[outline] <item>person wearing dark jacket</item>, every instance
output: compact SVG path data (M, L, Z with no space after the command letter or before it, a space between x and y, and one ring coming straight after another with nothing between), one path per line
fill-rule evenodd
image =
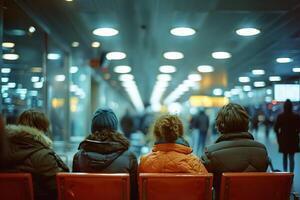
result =
M252 135L248 132L249 126L249 117L245 109L241 105L230 103L222 108L217 115L216 122L216 126L219 133L221 134L214 144L205 148L205 151L201 158L202 161L208 171L214 174L214 179L213 183L215 191L216 199L219 199L219 191L221 180L222 172L264 172L268 169L269 160L266 148L263 144L255 141Z
M292 107L293 107L292 103L288 98L284 104L284 112L278 115L276 122L274 126L274 129L277 135L277 138L279 146L279 152L283 153L283 167L284 171L287 171L287 167L288 159L289 157L289 166L290 172L294 172L294 154L299 151L299 144L300 122L300 116L292 111Z
M118 119L114 113L111 109L98 109L93 116L91 130L92 134L89 135L84 141L80 143L79 147L79 151L74 155L73 164L73 172L106 173L129 173L130 177L131 192L130 193L131 199L138 199L137 174L137 160L134 154L128 150L129 148L129 141L121 134L117 132L118 123Z
M3 171L8 172L27 172L31 173L33 178L34 192L35 199L40 200L52 200L57 198L56 181L56 173L61 172L68 172L69 170L67 166L63 162L55 153L51 147L52 141L44 134L48 131L49 123L44 113L33 110L27 110L22 113L18 119L18 125L7 125L5 128L5 154L4 159L5 165Z

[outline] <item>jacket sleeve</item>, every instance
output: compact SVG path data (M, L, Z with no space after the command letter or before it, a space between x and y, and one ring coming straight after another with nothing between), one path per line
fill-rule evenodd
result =
M131 197L129 198L132 200L138 200L138 179L137 177L138 165L136 157L133 153L131 153L130 158L130 190Z
M42 149L31 156L31 158L32 164L35 170L35 175L39 177L39 179L44 186L50 191L48 192L53 192L53 194L56 194L56 174L60 172L68 172L69 170L68 168L58 156L51 150L46 149Z
M73 172L80 172L78 160L79 155L78 151L74 156L73 158L72 171Z

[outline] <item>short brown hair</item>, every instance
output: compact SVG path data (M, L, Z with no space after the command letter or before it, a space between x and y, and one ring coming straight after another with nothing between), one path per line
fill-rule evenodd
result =
M183 135L183 125L181 121L178 116L174 115L166 114L167 115L163 115L157 119L154 125L154 134L157 139L163 139L167 142L173 143L174 142L180 137Z
M35 128L44 132L47 132L49 128L49 121L44 113L40 111L32 109L28 109L30 110L27 110L22 113L21 114L18 119L18 124L23 125L29 126Z
M222 108L218 113L216 119L216 124L217 130L221 133L229 133L244 132L248 131L249 127L249 116L246 111L241 105L233 103L230 103L226 105L222 107Z

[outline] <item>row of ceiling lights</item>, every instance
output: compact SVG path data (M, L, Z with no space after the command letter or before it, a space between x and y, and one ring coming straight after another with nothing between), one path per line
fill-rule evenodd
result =
M138 88L135 81L134 80L134 76L131 74L129 74L132 70L130 66L124 65L114 66L114 72L121 74L118 79L123 83L121 83L123 87L124 87L128 94L130 99L135 107L136 107L137 111L141 112L144 110L144 106L138 90ZM98 36L107 37L115 36L115 35L119 34L119 31L115 29L111 28L98 28L94 30L93 29L93 34ZM115 51L117 52L110 52L106 54L106 59L109 60L122 60L124 59L128 56L123 52ZM98 42L93 42L91 46L95 48L100 47L100 43Z

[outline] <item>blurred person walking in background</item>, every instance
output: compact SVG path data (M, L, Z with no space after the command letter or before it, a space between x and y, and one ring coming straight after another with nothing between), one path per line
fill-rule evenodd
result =
M191 128L192 130L195 129L198 131L198 139L197 144L194 150L195 150L195 154L201 155L203 149L204 149L206 141L208 129L209 129L209 118L206 114L204 109L202 107L199 111L199 113L192 117L191 124Z
M277 140L279 145L279 152L283 153L283 170L287 172L288 159L289 161L289 168L290 172L294 172L295 163L294 158L294 154L299 151L299 144L300 122L300 117L297 113L293 113L293 105L292 103L288 98L285 102L283 107L284 109L283 113L279 114L275 123L274 128L275 131L277 136Z

